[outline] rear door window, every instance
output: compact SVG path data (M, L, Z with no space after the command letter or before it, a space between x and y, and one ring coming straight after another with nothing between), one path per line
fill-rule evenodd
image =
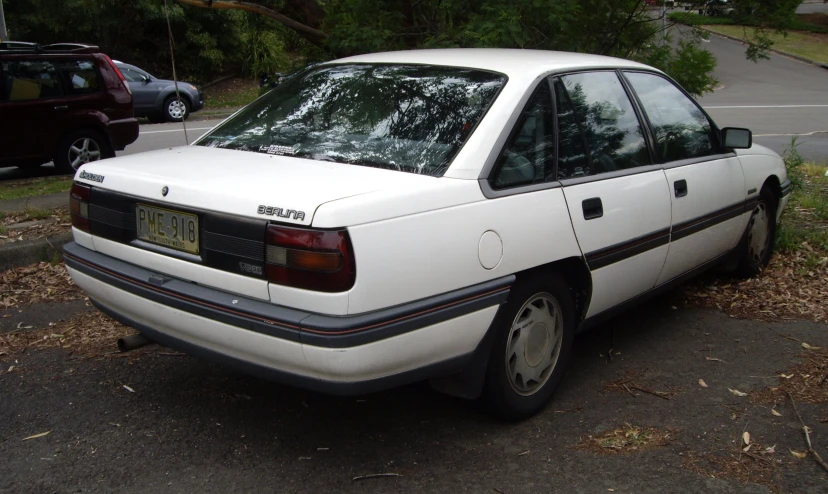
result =
M57 69L51 60L14 60L3 62L3 67L5 99L9 101L21 101L62 96L62 92Z
M85 94L98 92L100 88L99 77L98 72L92 60L60 60L58 64L64 79L65 90L67 94Z
M561 77L574 112L585 134L589 148L590 162L584 170L591 174L607 173L652 164L640 122L625 90L615 72L589 72L569 75ZM571 172L566 176L578 174L575 170Z

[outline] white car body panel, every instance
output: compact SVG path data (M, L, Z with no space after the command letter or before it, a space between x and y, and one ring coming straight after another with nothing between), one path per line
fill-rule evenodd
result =
M660 168L649 172L567 186L563 187L572 223L581 249L585 255L599 250L660 231L670 229L670 196L664 174ZM593 291L587 317L597 314L655 286L667 253L667 246L665 245L593 271ZM601 198L604 216L588 220L584 218L582 202L591 198Z
M787 181L787 172L783 160L773 151L763 146L754 143L750 149L740 150L736 150L738 158L742 164L745 180L745 185L747 190L755 189L757 194L769 176L776 176L780 183ZM790 197L786 196L780 202L777 212L777 221L779 221L782 213Z
M681 224L742 202L746 196L742 166L738 158L728 157L663 170L672 191L676 181L685 180L687 185L687 196L676 198L675 193L671 194L672 206L672 223L674 227ZM671 241L666 263L657 284L664 283L734 248L743 232L750 214L742 215L702 230L689 236Z
M550 260L581 256L566 212L566 206L561 189L548 189L529 194L521 194L379 222L359 225L349 229L356 256L357 278L349 298L349 314L355 314L395 305L475 284L544 264ZM493 270L482 267L479 257L479 240L487 230L496 232L503 242L503 258ZM480 187L474 182L468 182L469 187Z

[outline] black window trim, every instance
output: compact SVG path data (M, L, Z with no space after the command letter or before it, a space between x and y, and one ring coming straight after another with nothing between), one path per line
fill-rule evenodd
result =
M553 95L553 106L555 110L555 125L556 145L558 153L556 153L556 160L555 175L557 179L557 164L557 158L559 158L558 134L557 121L557 95L555 87L555 84L560 84L563 92L564 97L575 117L575 121L580 134L582 143L584 147L587 163L591 163L591 152L582 123L575 113L574 106L563 82L560 76L553 76L551 80Z
M517 110L511 114L494 144L478 177L478 183L485 198L490 199L525 193L617 178L660 170L681 167L704 162L736 157L736 153L721 146L720 129L706 111L675 80L661 72L639 67L631 68L598 66L562 71L551 71L540 76L532 83L516 106ZM489 178L496 162L528 100L534 92L541 79L553 79L573 74L589 72L607 72L613 71L619 74L622 85L629 84L624 72L637 72L659 76L671 82L700 109L715 130L714 134L718 140L717 145L722 153L664 163L657 159L658 154L653 155L654 149L650 149L652 164L644 166L580 177L514 187L496 190L491 188ZM649 120L642 120L642 115L639 115L639 121L645 128L644 135L652 135L652 129ZM633 89L631 101L637 112L638 97ZM557 137L557 114L556 113L555 131ZM557 172L557 155L554 168ZM553 108L556 108L553 92Z

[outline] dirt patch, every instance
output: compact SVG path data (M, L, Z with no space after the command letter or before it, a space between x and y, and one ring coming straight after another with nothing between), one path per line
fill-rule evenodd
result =
M135 333L134 330L119 323L99 312L86 312L73 317L65 322L55 323L47 328L36 331L30 331L22 330L0 335L0 358L15 356L23 352L48 348L59 348L88 357L97 357L117 351L117 339Z
M773 484L773 479L778 467L785 463L782 452L777 452L775 447L767 447L754 443L748 451L739 450L722 454L713 453L709 454L698 454L691 452L682 454L682 466L691 471L710 477L735 479L743 483L754 483L766 485L775 491L779 491Z
M255 79L233 78L228 80L218 83L203 90L205 97L205 106L207 110L211 110L225 108L234 108L245 105L258 97L259 93L259 81Z
M22 212L10 213L5 216L0 223L0 245L50 236L71 231L71 219L68 209L64 207L50 210L42 209L28 209Z
M719 278L714 274L708 274L686 285L682 292L682 299L686 306L710 308L717 308L735 317L768 321L784 319L807 319L816 322L828 322L828 282L828 257L822 259L818 265L808 267L806 262L811 252L804 246L801 251L774 255L769 265L761 275L750 279Z
M42 262L36 265L7 270L0 275L0 307L7 309L46 301L55 302L62 302L84 298L83 293L72 281L63 263L55 264Z
M640 427L626 424L622 427L604 432L595 436L588 436L578 443L577 448L600 454L615 454L632 453L667 445L676 435L678 431L664 430L652 427Z
M782 405L788 401L786 392L790 394L797 403L828 404L828 349L813 347L804 342L802 343L812 349L807 349L799 357L799 362L780 374L778 384L774 386L752 393L750 397L751 401L757 403L772 403L776 405Z

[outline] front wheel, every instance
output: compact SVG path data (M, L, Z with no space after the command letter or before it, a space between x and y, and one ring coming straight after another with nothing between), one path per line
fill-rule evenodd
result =
M740 246L741 252L737 273L743 277L751 277L759 274L768 264L773 252L774 242L776 231L776 219L777 201L772 191L766 186L761 189L759 200L753 210Z
M189 104L183 96L180 101L174 95L167 98L164 103L162 109L163 114L166 120L172 122L178 122L188 118L190 110Z
M508 302L498 311L494 324L496 335L489 361L483 398L494 415L509 420L520 420L531 416L543 409L551 398L563 376L572 345L574 330L574 315L573 302L567 284L559 274L536 274L519 281L511 291Z

